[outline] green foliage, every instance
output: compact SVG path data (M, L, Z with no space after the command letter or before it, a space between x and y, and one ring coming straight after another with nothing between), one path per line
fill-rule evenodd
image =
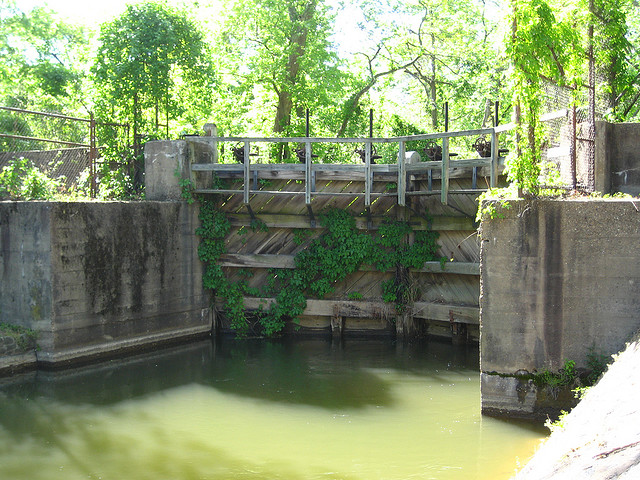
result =
M8 336L14 338L18 347L25 351L35 345L37 349L36 341L38 337L38 332L34 330L12 324L4 323L0 323L0 336Z
M361 293L357 292L352 292L348 294L348 299L351 300L361 300L363 299L363 295Z
M301 245L305 243L313 234L311 230L305 229L296 229L294 231L293 230L294 236L293 240L296 245Z
M3 67L0 71L0 92L14 100L19 100L20 107L40 110L59 111L63 104L66 110L74 110L80 108L87 92L83 90L84 70L86 65L87 33L83 28L62 21L54 12L44 7L36 7L27 11L21 6L15 6L14 2L5 0L0 5L0 62Z
M479 206L476 215L476 222L479 222L488 217L492 219L500 218L504 218L503 210L508 210L511 206L508 200L517 198L517 193L514 188L518 186L514 184L508 188L494 188L480 194L477 200Z
M395 303L399 298L398 285L395 278L391 278L381 283L382 291L382 298L385 303Z
M567 387L572 385L578 377L575 361L570 360L566 360L563 367L555 373L548 370L545 370L533 376L533 382L540 388L547 388L552 390L556 390L562 387Z
M194 193L194 185L192 180L183 178L179 180L179 184L181 188L181 196L189 205L193 204L195 200Z
M0 198L7 198L15 200L48 200L54 198L60 189L61 185L60 180L52 179L33 165L31 161L23 157L13 160L0 171Z
M554 421L549 418L546 420L544 425L549 429L551 433L563 431L565 427L565 420L569 413L568 411L562 410L557 420Z
M115 111L121 121L127 119L134 127L134 132L141 133L144 129L153 135L159 127L158 116L179 122L177 129L181 130L190 124L202 123L211 110L212 96L215 76L210 58L209 48L200 29L187 15L185 11L176 10L160 3L147 2L128 6L124 13L112 21L102 25L100 33L100 43L93 72L99 95L98 109L100 116L113 116Z
M254 233L259 231L262 232L268 232L268 227L265 222L264 222L258 218L255 218L251 220L250 224L250 228Z
M97 198L104 200L110 199L125 200L139 199L141 194L136 194L136 188L134 187L132 179L128 171L125 167L110 168L108 162L103 162L99 172L97 183L98 193Z
M592 345L589 349L586 358L586 362L588 370L588 374L586 378L586 386L594 385L600 378L607 368L608 363L611 357L597 350L596 346Z

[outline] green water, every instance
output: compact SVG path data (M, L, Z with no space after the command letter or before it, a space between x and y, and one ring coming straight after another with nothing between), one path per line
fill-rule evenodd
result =
M285 342L239 341L228 339L177 347L158 354L140 356L62 372L36 372L17 378L0 380L0 480L75 479L347 479L507 479L527 461L545 434L545 430L480 416L480 392L477 349L432 342L407 345L389 340L306 340Z

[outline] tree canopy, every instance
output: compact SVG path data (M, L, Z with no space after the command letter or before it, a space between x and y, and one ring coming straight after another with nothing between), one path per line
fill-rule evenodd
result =
M204 120L211 109L214 95L215 74L208 45L203 33L185 12L170 8L163 4L151 2L128 6L121 16L101 26L99 41L93 72L97 89L100 112L103 116L117 115L120 120L128 120L137 134L146 128L146 133L157 134L158 130L169 129L168 121L179 121L184 125L192 126Z
M214 121L225 134L303 135L306 109L311 111L311 135L360 136L367 133L368 111L375 108L375 135L443 131L443 103L449 102L449 129L474 128L492 124L491 102L500 100L499 122L513 118L520 126L514 139L521 163L512 165L513 180L521 183L524 176L535 177L541 142L540 119L544 86L555 85L569 91L577 106L585 106L591 76L597 77L595 93L602 115L617 122L640 119L640 15L637 0L355 0L346 4L335 0L222 0L214 5L205 1L188 11L151 1L128 6L120 16L100 26L95 49L86 30L61 21L50 11L40 8L25 12L11 0L0 5L0 80L5 104L70 106L93 110L103 119L130 123L137 134L171 136L198 131L205 122ZM207 30L196 19L206 6L211 22ZM280 150L276 157L284 158L288 152Z

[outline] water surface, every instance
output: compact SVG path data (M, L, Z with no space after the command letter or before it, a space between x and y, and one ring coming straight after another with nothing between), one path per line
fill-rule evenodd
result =
M480 413L480 386L477 348L458 347L436 342L403 343L390 340L321 340L276 341L223 339L187 345L156 353L60 372L36 372L17 378L0 380L0 479L14 480L61 479L173 479L367 479L508 479L533 453L546 432L540 428L483 417Z

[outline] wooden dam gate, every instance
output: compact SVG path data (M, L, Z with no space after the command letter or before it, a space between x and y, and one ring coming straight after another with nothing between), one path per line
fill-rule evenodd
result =
M430 229L438 232L439 254L448 261L426 262L422 268L410 270L411 284L416 293L414 301L398 314L393 304L383 302L381 284L395 275L395 270L384 272L365 266L336 285L332 293L323 299L308 298L306 311L291 327L300 333L321 332L370 334L395 332L399 335L428 335L452 337L455 342L477 341L479 336L479 248L475 222L478 194L497 184L505 162L498 152L498 135L505 127L391 138L249 138L216 136L215 126L208 137L187 137L187 163L195 190L199 194L215 194L217 208L227 216L232 227L225 240L227 252L220 260L230 280L248 279L249 287L257 288L265 283L270 268L294 268L294 256L323 231L318 217L329 208L344 209L355 217L357 228L362 231L375 231L385 219L408 221L414 231ZM360 147L361 163L325 163L314 155L313 146L320 143L347 144L347 148ZM297 145L298 163L261 163L255 152L255 145L282 143ZM488 138L485 156L474 153L463 159L449 150L451 139L464 139L468 145L479 136ZM397 143L397 163L375 164L376 145ZM266 308L274 299L247 297L243 300L246 310ZM431 141L431 152L405 152L406 141ZM220 152L234 145L232 163L219 163ZM224 313L220 312L216 319L219 327L226 328ZM223 299L216 299L216 307L222 307Z

